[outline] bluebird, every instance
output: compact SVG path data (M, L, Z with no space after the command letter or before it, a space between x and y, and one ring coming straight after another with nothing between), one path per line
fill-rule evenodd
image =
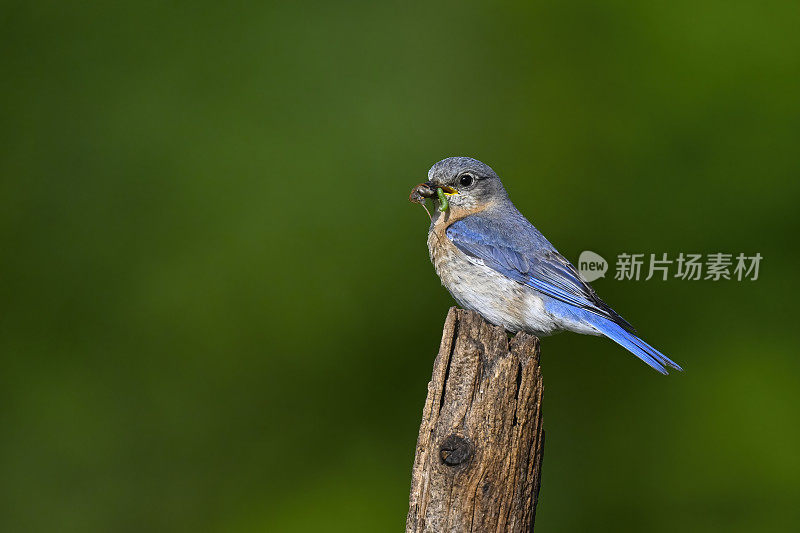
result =
M667 367L682 370L677 364L638 337L633 327L600 298L574 267L514 206L498 176L488 165L468 157L451 157L435 163L428 173L428 181L415 187L410 197L412 201L424 204L424 198L441 198L432 217L427 242L432 262L443 285L463 308L476 311L490 322L512 332L524 331L539 336L546 336L564 330L583 334L604 336L616 342L662 374L667 374Z

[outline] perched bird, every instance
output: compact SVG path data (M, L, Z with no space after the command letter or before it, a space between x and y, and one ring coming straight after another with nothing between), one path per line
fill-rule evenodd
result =
M583 280L575 268L514 206L498 176L488 165L469 157L451 157L438 162L429 170L428 181L412 189L411 201L424 204L424 198L440 198L431 221L427 242L432 262L443 284L462 307L476 311L493 324L502 326L510 332L524 331L539 336L546 336L563 330L608 337L628 350L660 373L667 374L667 367L682 370L677 364L638 337L630 324L600 299L590 285Z

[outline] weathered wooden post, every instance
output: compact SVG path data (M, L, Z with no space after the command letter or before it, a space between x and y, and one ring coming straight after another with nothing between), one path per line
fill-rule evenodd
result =
M475 312L451 308L447 316L438 355L435 360L419 433L413 470L406 532L532 532L539 488L544 439L541 410L543 386L539 362L539 343L536 337L519 332L511 341L503 328L491 325Z

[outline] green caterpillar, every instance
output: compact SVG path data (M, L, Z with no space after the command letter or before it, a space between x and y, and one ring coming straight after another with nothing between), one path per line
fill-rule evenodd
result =
M437 188L437 195L440 202L440 211L444 212L449 209L449 203L445 194L442 188Z

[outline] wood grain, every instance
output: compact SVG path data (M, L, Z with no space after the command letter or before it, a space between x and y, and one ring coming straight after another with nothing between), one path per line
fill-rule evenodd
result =
M539 362L539 342L536 337L520 332L510 341L504 329L490 324L475 312L451 308L446 319L439 352L435 360L417 443L406 528L406 532L532 532L539 488L544 439L541 410L543 386Z

